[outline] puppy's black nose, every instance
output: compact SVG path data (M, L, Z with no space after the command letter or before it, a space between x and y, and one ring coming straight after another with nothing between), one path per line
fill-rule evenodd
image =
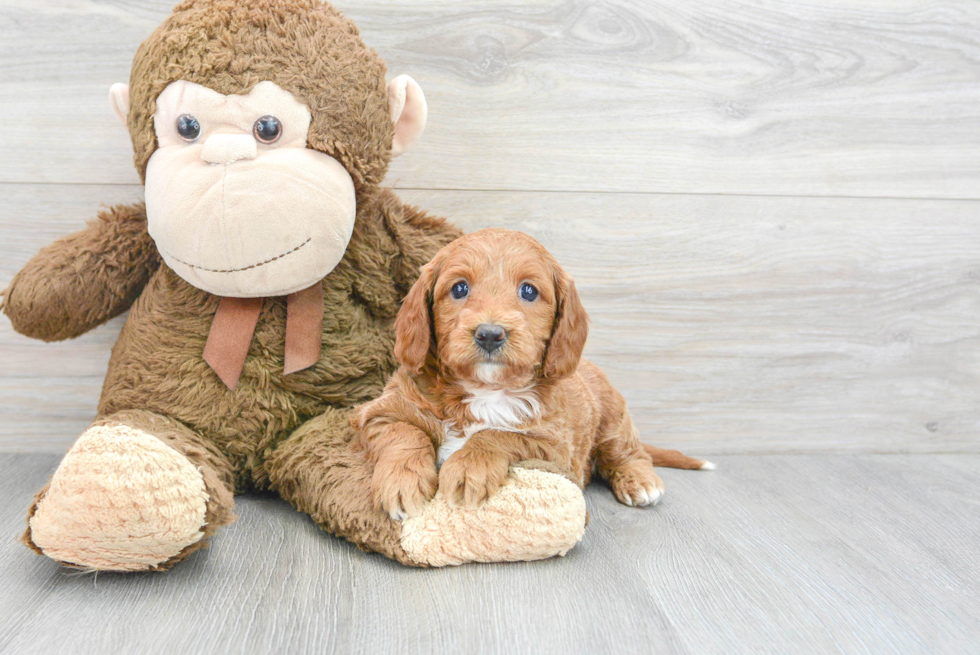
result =
M506 340L507 336L506 330L501 326L493 324L482 324L477 327L474 334L474 339L478 346L487 353L492 353L503 345Z

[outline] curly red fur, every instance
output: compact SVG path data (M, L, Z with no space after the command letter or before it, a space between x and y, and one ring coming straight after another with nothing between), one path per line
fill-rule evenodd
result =
M654 462L685 468L700 468L705 462L642 444L622 398L597 367L581 359L588 331L588 318L571 278L539 243L527 235L493 228L465 236L444 247L424 268L396 318L396 356L401 366L378 399L361 407L352 420L375 467L372 485L376 507L396 517L413 515L434 495L438 452L466 437L465 445L449 455L438 474L438 487L453 500L471 506L481 503L505 481L509 465L524 460L547 460L582 487L589 481L594 466L610 483L619 501L632 505L657 502L664 485L653 469ZM507 338L499 349L488 353L477 345L474 332L484 323L504 327ZM519 295L523 283L535 286L537 297L530 301ZM464 298L455 298L450 290L461 281L470 289Z

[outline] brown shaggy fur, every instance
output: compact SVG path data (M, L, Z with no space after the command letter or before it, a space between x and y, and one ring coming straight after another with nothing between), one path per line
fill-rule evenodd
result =
M232 494L251 488L275 490L326 529L366 548L413 565L399 545L400 526L371 505L369 464L350 447L357 435L350 425L350 408L377 396L394 368L392 324L400 301L432 254L461 234L456 228L400 201L392 192L378 187L389 162L393 126L388 114L384 62L360 41L356 27L331 6L312 0L191 0L182 4L140 47L132 67L130 129L140 176L156 146L152 122L156 96L171 82L184 78L226 94L244 93L261 80L272 80L310 106L313 117L307 145L339 159L355 181L358 208L354 233L341 263L322 281L326 306L320 362L288 377L282 376L286 311L285 298L266 300L237 391L230 391L201 357L220 298L192 287L163 264L147 232L143 206L114 207L78 233L45 248L20 271L6 291L3 309L20 333L49 341L74 337L133 307L111 356L96 421L125 423L151 433L189 458L203 472L208 495L206 535L232 519ZM165 568L204 542L161 566Z
M525 234L492 228L462 237L439 252L414 285L396 319L396 355L402 365L381 397L363 406L353 419L376 469L372 486L376 506L394 515L415 516L439 488L450 500L472 506L484 502L506 479L508 467L522 460L546 460L582 487L589 482L594 467L611 485L618 499L629 506L656 503L663 491L663 483L654 471L654 464L693 469L701 468L706 462L641 444L623 399L598 368L581 358L587 335L587 317L571 278L539 243ZM506 329L499 348L489 353L478 346L475 334L486 324ZM447 433L470 437L436 472L437 453L447 440ZM529 282L539 293L533 300L522 299L518 291ZM450 289L462 282L469 288L464 297L454 298ZM514 415L504 397L508 392L524 412ZM495 414L484 404L480 410L481 396L497 406Z
M384 61L361 41L357 26L333 7L317 0L187 0L178 6L138 49L131 72L129 125L134 148L135 165L142 179L156 144L153 122L157 96L173 81L184 80L200 84L223 94L247 94L259 81L272 81L307 104L313 115L307 146L332 156L345 166L359 194L381 183L389 164L393 131L388 111Z

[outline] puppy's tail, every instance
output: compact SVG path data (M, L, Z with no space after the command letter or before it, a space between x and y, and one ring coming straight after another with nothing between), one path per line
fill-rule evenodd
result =
M687 456L676 450L662 449L647 444L643 444L644 449L652 458L654 466L658 466L671 468L693 470L712 470L716 469L716 465L709 461L701 460Z

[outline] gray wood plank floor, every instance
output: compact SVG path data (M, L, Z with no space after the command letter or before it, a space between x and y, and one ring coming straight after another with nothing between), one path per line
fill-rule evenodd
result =
M362 552L320 530L277 498L239 498L239 521L218 535L212 546L166 574L96 575L72 574L7 538L0 545L0 653L351 653L975 653L980 651L980 481L980 455L944 455L799 455L719 457L719 471L709 473L662 470L669 493L657 509L634 509L617 504L602 482L586 490L592 519L583 542L565 558L527 564L475 565L437 570L411 570ZM0 459L0 533L9 536L20 530L28 500L56 466L57 457L44 454L1 454Z

